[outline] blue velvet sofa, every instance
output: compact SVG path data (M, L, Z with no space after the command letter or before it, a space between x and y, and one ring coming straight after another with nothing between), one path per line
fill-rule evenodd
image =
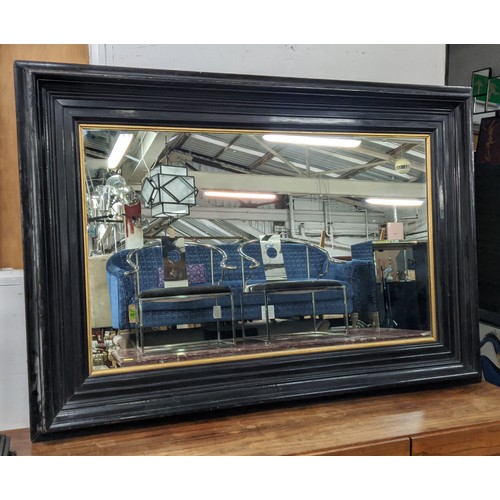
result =
M281 247L288 280L324 279L341 281L346 287L348 313L355 316L359 313L376 313L377 307L375 272L373 262L364 260L332 261L325 250L299 242L284 242ZM248 321L262 319L263 293L241 294L246 283L265 282L264 265L251 270L252 262L242 257L238 250L240 243L218 245L216 252L204 246L196 245L186 245L186 265L188 284L192 287L220 284L229 286L233 293L236 319L242 319L241 303L243 305L243 318ZM127 260L128 250L116 252L109 258L106 268L110 299L112 326L117 329L126 329L135 327L129 317L130 306L135 303L134 275ZM150 303L144 306L143 315L144 326L149 327L213 322L213 300L200 300L195 303ZM163 260L161 246L150 246L137 251L140 291L163 286ZM276 318L288 318L308 316L312 314L311 293L270 296L270 304L274 305ZM315 292L315 307L317 315L344 314L344 304L341 290ZM221 308L221 321L230 321L231 315L229 299L225 298L218 301ZM257 243L247 245L245 251L256 261L262 262L260 247Z
M493 331L484 336L480 343L481 351L480 360L484 379L490 383L500 387L500 369L499 365L500 357L500 339ZM494 354L497 358L496 363L491 358L493 355L488 356L486 352L482 349L487 345L491 345L493 349Z
M134 328L137 315L136 306L137 289L141 292L165 287L163 251L161 245L148 245L139 249L118 251L107 260L106 271L110 302L112 327L121 330ZM177 302L173 303L151 302L143 304L142 319L144 327L154 327L215 322L213 305L220 305L222 313L220 321L231 321L230 299L226 298L216 300L212 299L201 299L194 302ZM226 267L225 256L221 251L215 251L207 246L186 246L186 262L191 259L192 263L187 265L188 275L188 283L190 287L216 285L220 282ZM135 256L131 264L130 254ZM134 272L137 266L138 272Z
M373 264L362 261L339 261L331 258L327 251L316 245L296 240L284 240L281 245L281 249L287 281L291 283L299 282L336 280L345 285L347 309L349 314L359 311L371 312L376 310L376 287ZM265 266L263 262L260 242L244 244L244 252L241 252L241 244L239 255L246 255L250 259L243 259L243 264L239 266L238 271L243 271L239 281L230 285L237 291L236 303L243 303L243 316L245 320L261 319L262 313L261 307L265 301L262 293L243 294L243 301L240 297L242 284L253 285L266 282ZM313 310L311 293L295 293L291 294L270 295L268 302L274 306L276 318L287 318L309 316ZM316 291L314 295L316 315L344 314L344 299L342 290ZM229 256L233 254L234 250L225 248ZM252 260L259 264L252 269Z

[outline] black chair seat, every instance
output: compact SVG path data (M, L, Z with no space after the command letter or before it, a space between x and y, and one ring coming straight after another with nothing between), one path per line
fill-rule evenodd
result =
M281 281L258 283L247 285L246 291L251 292L287 292L316 291L325 290L332 287L341 287L345 285L341 282L336 280L303 280L299 281Z
M139 296L140 299L144 299L165 298L181 296L193 296L221 294L230 294L231 290L230 287L223 285L209 285L207 286L202 286L192 287L187 286L181 287L163 288L149 289L142 292Z

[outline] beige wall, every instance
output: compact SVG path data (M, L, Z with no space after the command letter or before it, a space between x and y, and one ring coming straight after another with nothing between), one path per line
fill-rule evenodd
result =
M0 45L0 236L0 267L23 268L21 226L17 138L14 88L13 71L13 64L15 60L59 62L87 64L89 60L88 45L84 44L76 45Z

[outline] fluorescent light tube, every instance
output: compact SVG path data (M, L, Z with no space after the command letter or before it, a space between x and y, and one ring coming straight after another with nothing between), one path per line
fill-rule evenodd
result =
M271 193L258 193L244 192L222 191L204 191L204 195L210 197L226 198L239 199L267 200L276 200L276 195Z
M108 159L108 169L114 170L118 166L121 161L131 142L133 137L133 133L128 133L126 134L120 134L117 139L114 146L112 151Z
M391 206L420 206L424 203L423 200L413 199L406 199L384 198L369 198L364 201L370 204L376 205Z
M344 138L319 136L315 135L297 135L275 134L263 134L263 139L270 142L317 146L322 146L341 147L350 148L357 147L361 144L360 140Z

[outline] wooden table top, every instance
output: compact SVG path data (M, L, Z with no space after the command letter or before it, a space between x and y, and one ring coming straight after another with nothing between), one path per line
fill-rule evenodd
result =
M125 428L110 427L104 432L35 443L30 442L28 429L1 431L11 438L11 449L21 456L72 455L108 456L165 455L187 456L192 455L295 455L328 453L328 450L340 450L363 445L380 443L457 429L471 429L480 426L500 424L500 388L486 382L477 384L390 394L363 396L304 402L298 404L254 410L249 412L236 411L195 418L179 418Z

